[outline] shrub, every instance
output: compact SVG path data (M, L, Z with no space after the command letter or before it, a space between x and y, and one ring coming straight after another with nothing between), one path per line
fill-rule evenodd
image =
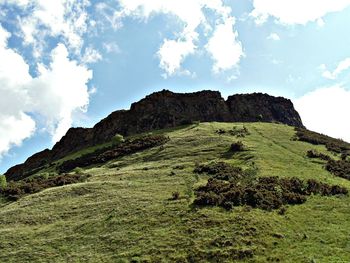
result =
M73 172L76 174L80 174L84 173L84 169L80 167L77 167L73 169Z
M0 175L0 189L5 189L7 187L7 183L5 175Z
M331 157L325 154L317 152L316 150L308 150L306 155L307 155L308 158L316 158L327 161L332 159L331 158Z
M247 128L244 125L242 129L240 129L234 126L232 129L227 131L223 129L219 129L215 131L219 135L228 133L232 136L241 137L245 137L245 136L250 134Z
M235 167L231 165L224 162L216 162L218 163L213 163L206 165L201 165L197 164L194 170L195 173L201 174L205 173L209 174L213 178L221 180L234 181L236 181L242 178L244 174L243 170L239 167Z
M241 141L237 141L237 142L232 143L230 147L230 151L234 152L238 152L246 150L245 149L244 145Z
M298 140L310 143L316 145L325 145L328 150L333 152L338 153L346 152L350 150L350 144L343 141L344 140L335 139L331 137L311 131L308 130L303 128L297 128L299 127L295 128L296 132L296 136Z
M343 161L347 160L348 154L348 153L343 152L341 155L341 160L345 160Z
M173 192L172 195L171 200L178 200L180 198L180 194L177 190L176 192Z
M350 180L350 162L346 160L329 160L326 165L326 170L330 172L336 176L341 177L345 179Z
M10 200L16 200L20 198L25 195L30 194L36 193L44 189L52 187L61 186L81 182L87 179L88 175L68 174L61 175L54 177L49 177L47 180L42 177L38 176L39 177L29 178L18 181L12 181L8 183L6 187L0 190L0 194Z
M44 179L48 179L50 175L49 173L41 173L36 176L43 178Z
M115 145L119 144L125 141L123 136L120 134L116 134L112 139L112 143Z
M313 194L317 194L326 196L331 195L347 194L348 190L346 188L336 185L333 186L314 180L303 181L295 177L288 178L268 177L263 177L252 180L245 180L243 171L224 163L215 163L211 165L197 165L195 169L196 173L206 173L211 175L206 185L201 186L196 189L196 197L194 201L194 205L205 206L220 206L226 209L231 209L235 206L247 205L256 208L267 210L271 210L280 208L287 204L294 205L304 203L309 195ZM227 176L238 172L239 176Z
M60 173L66 173L71 171L77 167L85 167L96 164L100 164L105 163L110 160L116 159L120 157L138 152L147 149L165 144L170 138L162 135L150 135L127 140L119 144L113 146L106 149L98 150L92 153L86 154L76 159L72 160L68 160L62 163L58 168Z

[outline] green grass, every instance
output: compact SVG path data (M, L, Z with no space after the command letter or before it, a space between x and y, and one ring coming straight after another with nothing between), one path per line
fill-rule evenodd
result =
M84 170L92 175L87 182L55 188L47 189L39 193L27 196L15 202L7 203L0 199L0 262L207 262L350 262L350 197L331 197L311 196L305 204L287 207L287 212L280 216L277 211L270 212L246 207L234 208L231 212L217 207L196 208L192 206L195 188L206 183L207 176L193 174L194 164L215 161L223 161L246 168L258 167L258 176L298 177L304 179L312 178L331 184L338 184L350 188L350 181L333 176L322 168L325 162L306 158L306 150L313 149L331 155L324 146L315 146L307 143L291 140L295 133L292 127L277 124L255 123L244 124L251 134L243 138L236 138L227 134L219 135L214 132L218 129L230 129L234 126L243 127L238 123L203 123L172 130L156 131L165 133L172 139L163 147L159 147L111 161L102 166ZM231 143L241 139L249 151L233 154L228 151ZM236 259L238 254L253 253L253 258ZM180 192L180 200L170 200L174 191ZM79 152L69 158L83 154Z

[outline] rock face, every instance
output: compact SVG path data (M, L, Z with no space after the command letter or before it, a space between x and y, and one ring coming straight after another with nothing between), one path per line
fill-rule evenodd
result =
M275 97L260 93L256 93L252 94L240 94L229 96L227 100L227 104L231 113L232 113L233 121L238 122L253 122L257 121L268 122L278 122L290 125L290 126L303 127L302 122L299 115L296 111L291 101L287 99L280 97Z
M195 121L208 122L212 121L223 122L254 122L258 121L269 122L277 122L298 127L303 127L302 122L291 101L281 97L275 97L265 94L260 93L246 94L239 94L228 97L227 102L222 98L220 93L216 91L203 91L192 93L175 93L165 90L151 94L140 101L132 104L130 110L120 110L114 112L91 128L73 128L69 129L65 136L54 146L52 150L46 150L36 154L31 157L23 164L12 167L5 174L8 180L16 180L21 179L36 171L39 168L80 149L109 141L117 132L125 136L158 129L174 127Z

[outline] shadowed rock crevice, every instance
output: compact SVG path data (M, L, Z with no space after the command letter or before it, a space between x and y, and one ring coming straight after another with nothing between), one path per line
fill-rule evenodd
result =
M86 147L108 142L117 133L125 136L149 131L157 129L169 128L191 123L195 121L208 122L216 121L219 122L254 122L258 121L269 122L276 122L298 127L304 127L298 113L290 100L280 97L275 97L265 94L259 93L234 95L227 98L227 102L222 98L220 92L214 91L203 91L191 93L176 93L166 90L164 90L147 96L138 102L132 104L130 110L120 110L114 112L91 128L71 128L61 140L55 144L52 150L46 150L36 154L31 157L23 164L12 167L5 174L8 180L18 180L28 176L47 164Z

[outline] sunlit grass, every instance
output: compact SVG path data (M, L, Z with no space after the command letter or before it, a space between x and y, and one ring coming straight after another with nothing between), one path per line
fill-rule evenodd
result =
M91 168L84 172L92 175L87 182L50 189L23 198L16 202L6 203L0 199L0 262L131 262L196 262L221 260L226 263L236 253L253 253L253 258L245 257L243 262L350 262L350 197L328 197L312 196L304 205L288 206L286 215L279 215L277 211L270 212L242 207L229 211L215 207L197 209L191 205L194 197L193 188L206 183L207 177L193 173L195 164L216 161L223 161L246 168L258 167L258 176L276 176L287 177L294 176L304 179L314 178L323 182L342 185L350 189L350 181L333 176L323 169L324 162L312 160L306 157L306 150L313 149L329 154L324 147L292 140L295 133L293 128L285 125L260 123L203 123L155 133L165 132L171 139L164 147L158 147L108 162L103 166ZM242 127L245 125L251 134L243 138L237 138L228 134L219 135L214 132L218 129L231 130L233 126ZM248 147L246 152L233 154L229 152L231 143L239 140ZM174 191L180 192L179 200L170 200ZM66 158L74 158L93 149L87 149Z

